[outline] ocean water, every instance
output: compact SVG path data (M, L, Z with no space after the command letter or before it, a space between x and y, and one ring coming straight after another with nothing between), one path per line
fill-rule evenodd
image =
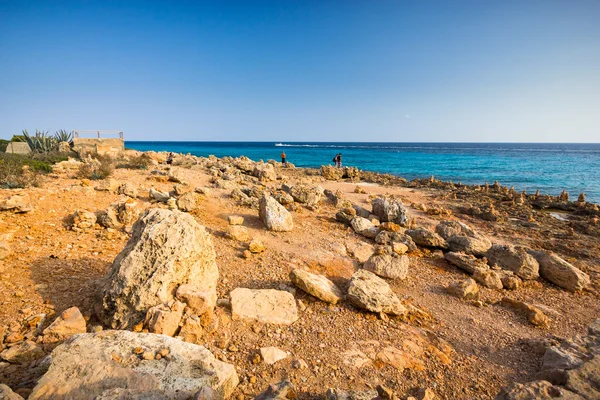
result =
M279 159L280 153L285 150L288 161L300 167L318 167L325 164L333 165L332 159L338 153L342 153L344 166L355 166L363 170L394 174L409 179L433 176L442 180L472 184L492 183L497 180L501 184L531 193L539 189L543 193L558 195L565 188L573 198L584 192L588 201L600 203L600 144L501 143L352 143L244 142L171 142L127 141L125 147L143 151L168 151L203 156L214 155L218 157L244 155L254 160Z

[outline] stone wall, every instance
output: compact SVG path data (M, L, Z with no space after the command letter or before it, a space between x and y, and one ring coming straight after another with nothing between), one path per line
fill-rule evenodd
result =
M123 155L124 147L124 140L119 138L73 138L73 150L78 153L80 157L84 157L88 155L108 155L112 157Z

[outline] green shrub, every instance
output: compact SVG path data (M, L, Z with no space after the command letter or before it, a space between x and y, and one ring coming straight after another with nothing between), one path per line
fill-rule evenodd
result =
M11 142L8 140L0 139L0 152L6 152L7 145Z
M97 156L96 158L84 163L80 168L78 172L78 176L83 179L98 180L106 179L113 174L115 167L114 161L108 156Z
M145 154L141 154L141 155L133 157L128 160L122 162L117 165L117 168L138 169L148 169L152 164L152 159Z
M30 186L41 186L42 176L52 171L52 164L69 159L65 153L51 152L49 153L44 153L25 155L6 153L0 153L0 187L5 188L24 188Z

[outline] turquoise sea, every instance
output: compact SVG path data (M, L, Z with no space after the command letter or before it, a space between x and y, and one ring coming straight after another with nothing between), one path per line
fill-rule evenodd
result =
M496 180L507 186L513 186L520 191L534 192L538 189L543 193L558 195L565 188L573 198L585 191L588 201L600 202L600 144L503 143L362 143L236 142L170 142L126 141L126 147L143 151L153 150L192 154L198 156L214 155L218 157L229 156L235 157L243 155L255 160L279 159L280 153L285 150L288 161L300 167L318 167L324 164L331 164L336 153L342 153L344 166L355 166L364 170L395 174L408 179L428 177L432 175L439 179L470 184L492 183Z

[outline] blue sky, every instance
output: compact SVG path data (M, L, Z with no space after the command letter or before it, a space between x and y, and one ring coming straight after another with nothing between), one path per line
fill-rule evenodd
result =
M477 141L600 142L600 1L286 1L155 2L151 1L0 1L0 137L8 138L22 129L121 129L129 140L370 141Z

